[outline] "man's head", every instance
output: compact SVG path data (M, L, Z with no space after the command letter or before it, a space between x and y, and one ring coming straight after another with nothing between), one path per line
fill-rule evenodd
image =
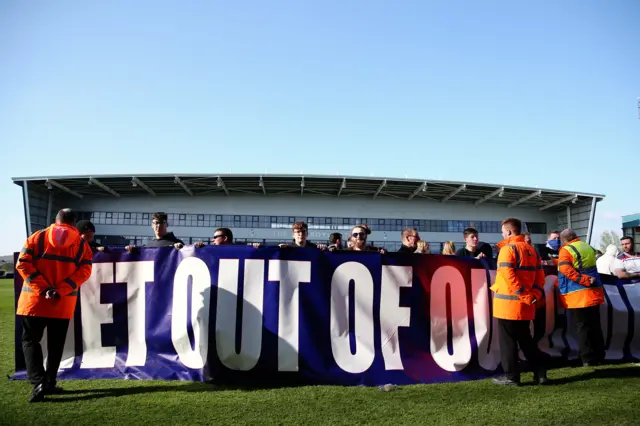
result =
M152 228L157 239L161 238L167 233L168 221L168 217L166 213L162 212L157 212L152 215Z
M81 220L76 223L76 227L81 235L87 243L93 242L95 233L95 227L91 221L87 220Z
M334 245L338 248L342 248L342 234L340 233L331 233L329 237L329 241L330 245Z
M464 230L463 234L465 242L467 249L471 249L473 252L477 248L479 240L477 230L473 228L468 228Z
M64 208L59 211L56 216L55 223L58 224L64 224L68 225L75 226L76 221L76 217L75 213L72 209L68 208Z
M293 224L292 229L293 237L294 241L297 245L302 246L306 245L307 238L308 234L308 226L305 222L299 221Z
M371 233L370 229L365 225L358 225L353 228L351 234L351 238L353 241L355 247L360 248L366 245L367 236Z
M633 254L634 252L634 240L631 236L626 236L621 238L621 246L624 253L629 254Z
M564 245L577 238L578 238L577 234L571 229L569 228L564 230L560 233L560 239L562 244Z
M551 230L553 231L549 232L547 241L558 240L560 239L560 231L556 230Z
M218 245L233 244L233 236L232 231L228 228L219 228L214 231L212 238L212 245Z
M532 240L530 232L527 231L522 234L524 237L525 242L531 245L532 245Z
M502 221L502 232L503 238L507 239L508 238L513 236L517 236L521 234L522 227L522 223L519 219L513 218L508 218Z
M405 228L402 232L402 243L409 248L416 249L417 243L420 239L417 229L413 228Z

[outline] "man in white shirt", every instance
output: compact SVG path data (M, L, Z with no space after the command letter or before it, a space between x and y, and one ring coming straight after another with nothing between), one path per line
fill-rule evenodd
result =
M614 264L614 271L618 278L627 280L631 280L634 282L640 282L640 257L637 253L633 252L634 244L633 238L629 236L626 236L620 239L623 252L617 256L616 261Z

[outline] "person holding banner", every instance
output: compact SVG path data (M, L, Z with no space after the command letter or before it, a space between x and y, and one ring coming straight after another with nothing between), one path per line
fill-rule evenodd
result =
M605 355L603 334L600 322L600 305L604 303L604 289L596 265L596 250L588 244L581 241L572 229L565 229L560 234L562 246L559 252L558 275L557 285L559 290L561 303L572 315L575 322L575 327L579 342L579 353L584 366L589 366L597 364L603 360Z
M499 345L504 376L492 379L494 383L501 385L516 386L520 385L520 375L518 363L518 346L520 347L534 373L534 383L547 384L546 369L541 361L538 349L530 333L530 323L535 317L536 305L541 303L545 278L540 258L532 246L526 243L521 233L522 225L519 219L509 218L502 221L502 233L504 240L499 243L498 267L495 282L491 289L495 293L493 301L493 316L498 319L499 337Z
M75 227L75 213L70 209L62 209L58 213L54 224L29 236L19 257L16 269L25 281L18 301L17 314L22 320L22 344L29 380L35 386L28 402L42 402L46 394L57 393L62 390L56 386L57 373L62 357L69 322L74 314L79 287L90 278L92 270L92 250ZM46 370L43 365L43 355L40 342L46 327L48 353Z

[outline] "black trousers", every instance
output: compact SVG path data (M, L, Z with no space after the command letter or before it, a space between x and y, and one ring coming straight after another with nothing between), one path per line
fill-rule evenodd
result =
M499 335L499 344L501 356L501 363L506 377L517 382L520 382L520 374L518 362L518 346L521 349L531 368L535 373L541 368L537 345L534 342L530 332L531 320L514 320L498 319Z
M584 308L576 308L570 309L572 315L575 323L575 329L579 343L579 351L580 357L583 363L588 363L597 362L603 360L605 355L604 342L604 338L600 321L600 305Z
M546 310L544 307L535 310L535 317L533 322L534 326L534 330L533 339L536 344L544 337L546 329Z
M70 319L64 319L27 316L22 316L22 323L23 327L22 338L22 348L24 353L29 381L34 385L42 383L48 386L55 386L57 374L63 353L66 336ZM40 342L42 340L45 328L47 329L47 352L48 350L46 370L43 364L43 354Z

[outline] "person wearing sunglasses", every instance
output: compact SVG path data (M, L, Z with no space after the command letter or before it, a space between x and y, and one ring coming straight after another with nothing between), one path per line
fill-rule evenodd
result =
M228 245L233 244L233 234L230 228L219 228L215 230L211 239L211 245ZM203 241L199 241L193 244L197 248L201 248L205 246L205 244Z
M378 248L371 246L367 246L367 236L371 234L370 228L365 224L356 226L352 229L351 236L351 241L353 242L353 246L349 248L349 250L358 251L370 251L379 252L383 254L386 253L386 249L382 248Z

